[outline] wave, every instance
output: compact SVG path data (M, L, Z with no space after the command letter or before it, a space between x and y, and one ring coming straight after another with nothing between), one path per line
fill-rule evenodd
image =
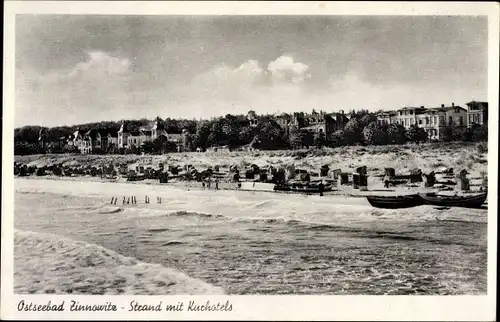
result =
M278 228L269 228L269 225L280 225L288 231L293 230L298 232L305 231L318 232L316 233L327 232L331 232L351 234L361 238L387 239L403 241L419 241L431 243L466 245L471 245L466 241L449 240L446 236L436 237L432 237L427 234L422 234L417 231L408 230L412 223L402 226L398 224L389 226L385 229L380 230L373 227L368 227L362 223L350 222L345 222L344 225L339 224L316 222L301 219L286 217L275 218L250 217L244 218L236 218L232 220L238 222L258 223L265 224L260 226L247 228L250 231L264 231L275 230ZM468 220L448 220L444 219L438 221L450 221L473 225L485 223ZM438 220L434 218L425 221L429 222Z
M186 243L181 241L175 240L171 240L173 241L169 241L163 244L163 246L169 246L178 245L182 245Z
M267 199L269 200L265 200L252 205L251 208L258 209L260 209L266 206L269 206L273 204L276 204L276 201L272 199Z
M109 214L116 213L124 211L124 209L119 207L104 207L98 211L101 214Z
M51 235L27 231L16 230L14 239L15 249L15 292L19 294L40 293L73 294L115 294L148 295L183 294L187 295L204 294L224 294L223 289L190 277L179 271L156 264L142 262L134 258L124 256L106 248L81 241L77 241L55 235Z
M207 213L203 212L189 211L179 210L181 211L176 211L168 212L166 216L170 216L187 217L190 216L208 218L226 218L228 217L218 214Z

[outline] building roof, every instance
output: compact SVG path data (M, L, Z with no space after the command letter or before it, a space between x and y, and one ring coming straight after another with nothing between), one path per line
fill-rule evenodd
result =
M155 122L153 121L148 121L146 125L141 126L139 129L139 131L148 131L148 130L150 131L153 127Z
M99 132L101 135L102 136L106 136L111 135L113 137L117 137L117 135L118 131L113 129L100 129Z
M379 113L378 112L377 116L393 116L397 115L397 112L393 111L384 111Z
M474 101L473 99L473 101L466 103L466 105L477 104L489 105L488 104L488 102L478 101Z
M445 106L443 109L446 111L459 108L460 109L466 111L466 109L460 106L456 105L454 106Z
M314 130L325 125L321 124L316 124L314 125L310 125L302 128L300 129L309 130Z
M96 137L101 135L99 130L95 129L91 129L85 133L85 136L87 136L93 139L97 138Z

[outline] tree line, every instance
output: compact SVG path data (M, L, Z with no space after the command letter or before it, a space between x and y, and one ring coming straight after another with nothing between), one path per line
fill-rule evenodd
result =
M316 147L333 147L353 145L379 145L429 142L427 131L415 124L408 129L399 124L382 125L377 123L376 114L365 110L354 111L350 111L350 119L343 130L336 131L328 139L323 132L316 133L291 127L288 131L280 125L276 117L272 115L255 115L257 122L251 125L246 115L228 115L208 120L165 119L157 118L158 124L170 134L186 131L186 144L188 149L195 150L199 148L204 150L212 146L226 146L233 149L253 143L255 148L271 150L276 149L294 149ZM47 127L33 126L25 126L14 130L15 154L59 153L78 152L75 147L66 144L66 139L77 130L84 133L92 129L100 130L104 133L112 131L117 132L122 122L104 121L70 126ZM487 125L477 125L470 128L449 125L445 129L440 141L487 141L488 137ZM121 150L111 147L99 153L162 153L176 150L172 143L159 139L128 150ZM151 121L146 119L126 120L126 130L131 132L138 131L140 127L148 125ZM300 123L305 117L305 113L294 113ZM39 137L41 129L44 135L45 145L40 144Z

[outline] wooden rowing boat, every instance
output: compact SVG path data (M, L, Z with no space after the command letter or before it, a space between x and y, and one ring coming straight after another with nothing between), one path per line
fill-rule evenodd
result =
M487 198L487 192L470 196L454 196L438 195L435 193L425 193L419 194L424 204L435 205L433 206L452 207L477 208L481 208L481 207Z
M368 201L373 207L390 209L394 209L407 208L414 207L422 205L422 200L417 193L412 195L394 196L367 196Z

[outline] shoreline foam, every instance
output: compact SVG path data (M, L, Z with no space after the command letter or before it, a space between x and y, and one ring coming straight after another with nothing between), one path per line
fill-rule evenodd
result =
M226 294L222 289L186 275L179 271L156 264L142 262L133 258L124 256L100 246L59 236L26 231L16 230L14 234L14 262L15 266L14 283L14 292L18 294L39 294L48 293L57 294L142 295L187 295Z

